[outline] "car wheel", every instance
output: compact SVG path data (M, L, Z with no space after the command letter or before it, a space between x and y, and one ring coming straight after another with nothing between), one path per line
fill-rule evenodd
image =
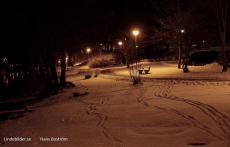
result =
M196 65L196 62L194 61L192 61L191 65L194 66Z

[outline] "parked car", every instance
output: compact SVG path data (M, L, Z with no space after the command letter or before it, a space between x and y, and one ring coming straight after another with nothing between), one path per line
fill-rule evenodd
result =
M194 66L200 64L207 64L215 62L219 62L219 59L218 52L211 50L201 50L203 51L199 51L194 53L190 56L188 58L187 65L192 65ZM185 57L184 60L185 62Z

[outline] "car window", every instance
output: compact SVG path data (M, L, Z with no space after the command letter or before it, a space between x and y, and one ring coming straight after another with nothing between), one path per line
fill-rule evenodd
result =
M196 52L191 55L192 56L197 56L201 53L200 52Z
M218 55L216 52L212 51L208 51L204 53L206 55L204 56L214 57Z
M206 52L206 56L213 56L213 53L211 52Z
M202 52L201 55L203 57L208 55L208 53L206 52Z

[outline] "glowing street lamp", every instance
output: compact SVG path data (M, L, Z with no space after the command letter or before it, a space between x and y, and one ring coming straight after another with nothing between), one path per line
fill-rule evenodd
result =
M136 65L137 63L137 46L138 48L137 43L137 36L139 33L139 31L135 30L134 29L133 34L135 36L135 40L136 54Z
M89 52L92 50L89 48L86 50L88 54L88 59L89 57Z
M119 42L118 43L120 47L121 50L122 41L121 43L121 41ZM120 61L122 65L122 53L121 55L121 60Z
M133 32L134 35L138 35L139 33L140 32L136 30L134 31Z
M180 34L184 34L185 30L183 29L181 29L179 35L179 45L178 58L178 69L182 68L181 67L181 56L182 42L181 44L182 39L181 41L182 35Z

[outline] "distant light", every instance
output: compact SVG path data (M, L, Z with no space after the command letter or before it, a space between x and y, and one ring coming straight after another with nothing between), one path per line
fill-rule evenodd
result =
M136 30L134 31L133 32L134 35L138 35L139 33L140 32Z
M4 58L3 58L2 62L8 62L7 57L6 57Z
M122 42L118 42L119 45L122 45Z
M91 50L89 47L87 50L88 54Z
M181 32L182 33L186 32L182 29Z
M203 43L205 42L204 40Z
M104 44L101 43L100 45L102 46Z

